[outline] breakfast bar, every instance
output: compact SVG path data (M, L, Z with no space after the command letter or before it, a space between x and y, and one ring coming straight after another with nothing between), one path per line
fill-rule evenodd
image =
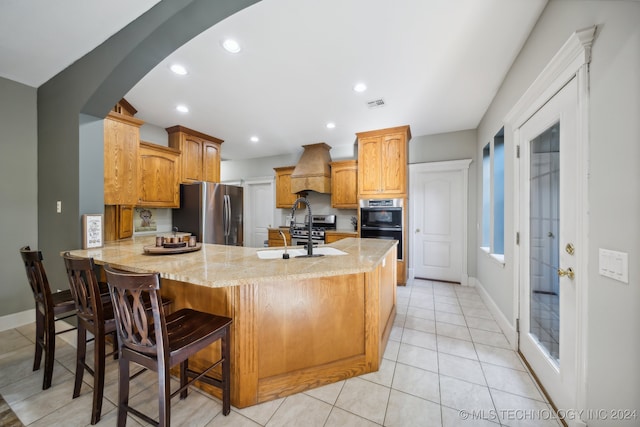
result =
M396 314L396 242L388 240L348 238L326 245L325 254L338 254L308 258L298 257L282 258L283 248L262 249L206 244L197 251L173 254L146 254L144 248L153 245L155 240L153 235L109 243L101 248L70 251L73 255L94 258L95 263L136 272L159 272L161 277L161 294L174 300L174 309L186 307L231 317L231 404L239 409L366 373L378 370ZM220 349L212 346L200 352L189 364L197 368L218 357ZM219 397L217 389L202 384L202 389Z

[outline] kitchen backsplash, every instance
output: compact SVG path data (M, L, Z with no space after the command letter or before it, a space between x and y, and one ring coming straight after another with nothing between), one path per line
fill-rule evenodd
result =
M357 210L345 209L336 209L331 206L331 195L314 192L309 192L307 198L310 202L313 215L327 215L332 214L336 215L336 228L339 230L353 230L353 226L351 222L351 217L357 217ZM287 225L287 218L291 213L291 209L276 209L280 214L280 218L276 218L276 224L273 226L283 226ZM300 223L304 221L304 215L306 215L306 209L296 209L296 222Z

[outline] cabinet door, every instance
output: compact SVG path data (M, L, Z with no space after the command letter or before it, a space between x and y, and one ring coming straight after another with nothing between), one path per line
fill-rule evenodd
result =
M291 193L291 176L295 167L291 165L291 167L275 168L276 174L276 208L291 209L293 204L298 197L297 194Z
M331 184L332 190L331 197L332 207L340 209L358 209L357 184L357 162L352 160L348 161L334 162L331 163L331 171L332 179Z
M381 158L385 159L381 169L382 174L381 187L381 191L388 195L397 194L402 195L406 193L406 170L407 166L406 151L406 146L404 134L400 133L396 133L383 136L381 143Z
M181 145L182 157L182 182L202 181L202 167L203 145L204 141L199 138L184 134L182 135L183 141Z
M220 144L207 141L203 141L203 180L211 182L220 182Z
M122 205L118 207L118 239L122 239L130 237L133 235L133 221L134 207L130 205Z
M134 205L137 201L137 181L138 159L139 127L106 117L104 121L104 204L129 204Z
M170 152L164 147L154 148L146 144L141 144L140 151L140 167L139 196L138 205L142 206L159 207L179 207L179 154L176 152Z
M358 190L361 195L374 195L379 193L382 187L381 183L382 175L382 163L381 136L360 139L358 145Z

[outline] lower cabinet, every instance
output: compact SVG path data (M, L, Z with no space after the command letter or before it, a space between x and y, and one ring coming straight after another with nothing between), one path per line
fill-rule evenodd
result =
M341 231L325 231L325 243L327 244L332 243L339 240L350 237L358 237L358 233L355 231L351 232Z
M281 230L284 234L286 239L286 245L289 246L291 245L291 237L288 228L269 228L268 231L268 247L280 247L285 246L282 236L280 232Z

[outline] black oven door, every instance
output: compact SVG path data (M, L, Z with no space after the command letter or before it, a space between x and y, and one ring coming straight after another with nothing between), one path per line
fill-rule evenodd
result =
M396 207L391 208L361 208L361 228L368 228L372 227L377 228L396 228L401 229L402 225L402 208Z
M397 260L403 260L402 245L402 233L401 229L391 228L370 228L361 227L361 238L372 238L392 240L398 240L397 251Z

